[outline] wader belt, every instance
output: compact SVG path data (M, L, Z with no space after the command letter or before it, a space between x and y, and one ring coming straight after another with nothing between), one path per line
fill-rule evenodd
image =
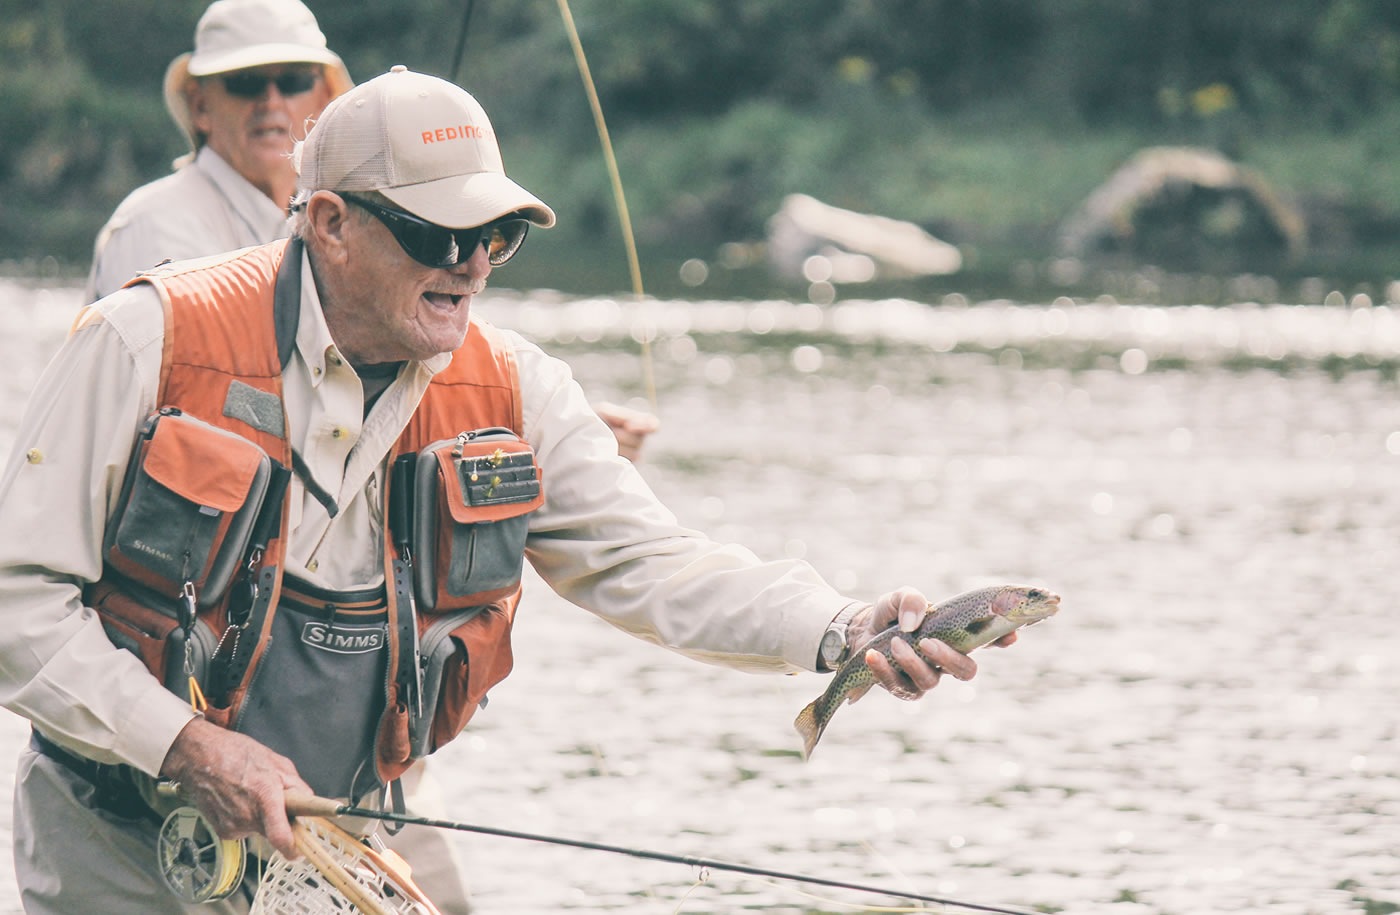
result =
M143 819L159 824L162 818L147 804L136 785L135 778L144 776L129 766L121 764L103 764L71 752L43 735L36 729L32 729L29 744L32 749L59 764L94 787L93 805L98 809L128 820Z

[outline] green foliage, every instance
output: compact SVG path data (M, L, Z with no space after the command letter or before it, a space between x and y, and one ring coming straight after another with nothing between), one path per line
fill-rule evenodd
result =
M1214 145L1246 160L1286 189L1400 211L1400 175L1390 150L1400 119L1400 5L1386 0L1236 0L806 0L575 0L572 9L617 149L634 221L645 243L755 238L784 194L801 191L849 208L908 218L973 240L1052 225L1138 146L1171 141ZM53 0L40 4L0 0L0 257L55 255L81 269L98 226L127 190L164 173L185 145L164 112L159 83L170 58L187 49L206 0ZM466 84L490 110L512 171L558 208L564 236L599 238L617 234L615 211L592 120L556 3L476 1L461 67L451 72L468 0L404 0L395 4L309 0L330 40L359 80L401 63Z

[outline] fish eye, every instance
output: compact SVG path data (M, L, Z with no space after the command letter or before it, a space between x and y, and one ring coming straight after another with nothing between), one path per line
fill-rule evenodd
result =
M1036 601L1044 600L1047 596L1046 592L1037 588L1030 588L1027 595L1029 599Z

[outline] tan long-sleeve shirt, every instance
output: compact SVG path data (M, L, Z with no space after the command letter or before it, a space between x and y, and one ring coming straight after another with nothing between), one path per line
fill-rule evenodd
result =
M114 292L135 275L168 259L181 260L267 243L289 234L288 211L255 187L206 144L193 159L174 172L133 190L119 205L97 236L84 300L88 303Z

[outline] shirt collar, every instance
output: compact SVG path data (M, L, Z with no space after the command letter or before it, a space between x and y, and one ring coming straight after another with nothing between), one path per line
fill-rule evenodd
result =
M207 144L200 149L194 163L214 184L226 199L238 218L245 222L256 237L269 240L288 235L288 213L276 204L265 194L241 175Z

